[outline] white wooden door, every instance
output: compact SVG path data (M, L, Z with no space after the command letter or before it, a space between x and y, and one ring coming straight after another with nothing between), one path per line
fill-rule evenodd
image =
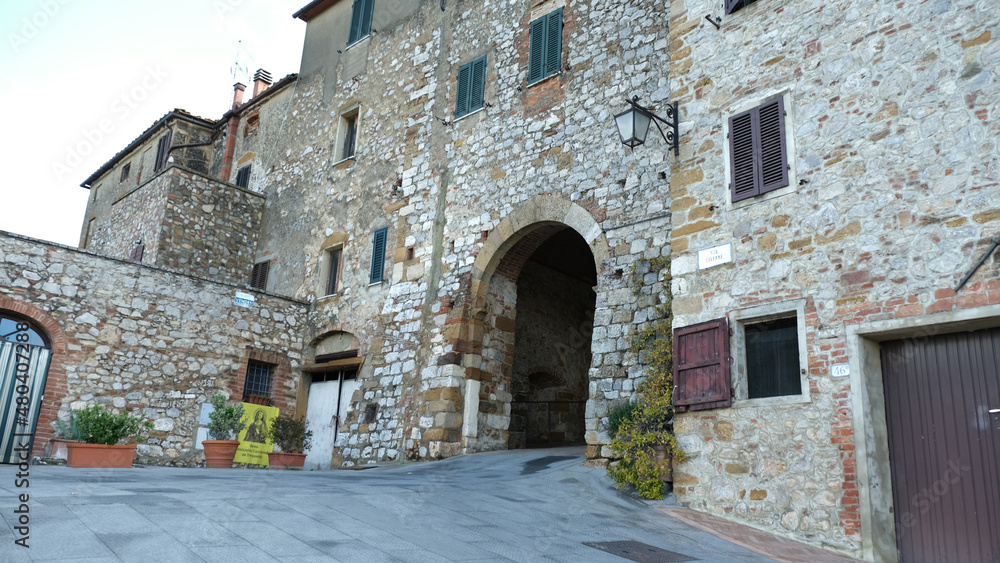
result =
M305 469L330 469L331 459L334 446L337 425L339 380L332 380L311 383L309 391L306 418L312 434L312 445L306 452Z

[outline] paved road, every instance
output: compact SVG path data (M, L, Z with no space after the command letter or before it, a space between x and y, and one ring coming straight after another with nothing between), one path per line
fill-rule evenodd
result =
M121 470L76 469L56 466L32 466L30 474L30 549L15 546L15 494L15 466L0 466L0 508L5 525L0 526L0 558L1 562L40 561L104 562L109 561L217 562L519 561L626 562L582 543L634 540L704 561L771 561L680 522L655 509L656 503L641 502L615 490L603 470L584 467L582 447L470 455L432 463L408 463L362 471L307 472L224 469L137 468Z

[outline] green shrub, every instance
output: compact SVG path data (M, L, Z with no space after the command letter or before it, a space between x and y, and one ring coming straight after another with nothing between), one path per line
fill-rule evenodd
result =
M629 402L620 403L612 407L608 415L608 433L611 438L617 437L620 429L624 423L632 421L639 406L637 401L627 401Z
M305 420L300 420L286 414L282 414L272 420L268 427L268 438L281 452L290 453L302 453L311 446L312 431L307 429L307 424Z
M619 488L629 485L635 487L641 497L649 499L662 499L663 485L660 476L662 469L656 463L653 454L653 446L665 446L675 462L684 461L684 454L679 448L673 429L672 319L669 289L669 273L662 278L667 288L666 299L656 307L656 319L632 335L632 351L639 360L647 365L646 378L636 387L638 401L617 406L612 412L616 417L611 446L622 458L608 468L608 474L618 482ZM668 259L658 258L649 261L650 271L669 272ZM634 269L632 279L636 287L632 290L637 295L641 293L643 276ZM612 421L609 413L609 432Z
M239 433L247 426L242 420L244 413L242 403L228 404L225 395L217 393L209 399L214 409L209 416L208 432L213 440L236 440Z
M62 439L82 441L82 434L79 427L79 419L74 411L69 412L68 422L64 423L62 419L56 418L56 423L59 431L59 435Z
M76 412L75 419L79 439L89 444L95 444L114 445L125 439L134 438L141 442L146 438L140 434L153 428L153 424L140 416L134 416L126 412L115 414L110 410L99 405L95 405Z

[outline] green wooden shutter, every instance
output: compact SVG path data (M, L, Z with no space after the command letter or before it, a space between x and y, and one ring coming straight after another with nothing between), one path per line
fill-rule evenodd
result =
M352 13L348 44L349 45L354 43L362 37L361 31L365 5L368 0L353 0Z
M372 262L370 276L370 284L378 283L382 281L383 277L387 229L383 228L375 232L373 243Z
M481 109L484 104L484 95L486 64L486 58L485 56L471 63L471 78L470 96L469 107L469 112L475 111Z
M360 32L358 39L362 38L370 34L373 15L373 10L374 0L365 0Z
M544 66L546 39L545 35L546 25L546 17L535 19L530 25L530 40L529 59L528 82L531 83L539 80L544 77Z
M555 74L559 72L561 68L561 47L562 19L563 9L561 8L546 16L547 23L546 36L545 70L543 75L547 76Z
M462 117L470 112L469 96L470 90L470 81L472 73L472 69L473 63L469 63L459 68L457 83L457 91L455 117Z

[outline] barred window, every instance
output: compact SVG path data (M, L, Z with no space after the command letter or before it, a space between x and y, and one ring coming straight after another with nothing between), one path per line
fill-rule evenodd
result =
M250 402L251 395L266 397L270 397L270 385L273 372L274 373L275 365L253 360L249 360L247 365L246 376L243 398L243 402Z

